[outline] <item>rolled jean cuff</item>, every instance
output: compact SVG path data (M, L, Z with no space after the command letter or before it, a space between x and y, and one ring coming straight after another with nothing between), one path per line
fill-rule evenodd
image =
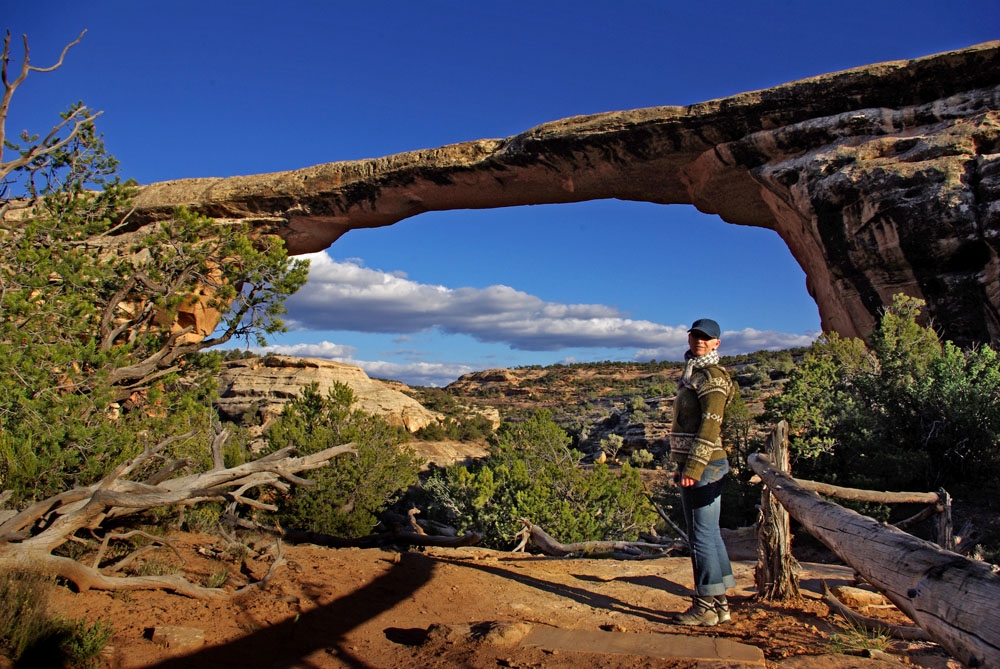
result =
M720 584L696 585L695 590L697 596L705 597L721 595L725 595L728 589L736 588L736 583L735 578L731 575L727 575L723 577L723 582Z

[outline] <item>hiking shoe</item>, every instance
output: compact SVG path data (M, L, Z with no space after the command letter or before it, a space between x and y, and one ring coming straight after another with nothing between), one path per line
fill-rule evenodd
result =
M719 624L731 622L731 616L729 604L727 598L724 596L716 596L714 599L714 609L718 619Z
M693 597L691 607L686 611L673 617L673 622L678 625L711 627L719 624L719 618L715 608L715 603L713 599L705 599L698 597Z

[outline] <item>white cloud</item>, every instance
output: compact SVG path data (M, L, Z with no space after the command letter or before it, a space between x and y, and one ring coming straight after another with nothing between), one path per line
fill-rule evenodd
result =
M505 344L516 350L551 351L574 347L633 348L661 346L664 341L684 341L686 331L683 326L666 326L647 321L629 319L612 307L595 304L565 304L549 302L501 284L482 288L452 288L414 282L402 276L364 267L357 261L336 262L324 253L310 255L311 266L308 284L288 301L290 327L302 330L342 330L385 333L412 333L435 328L446 334L465 334L481 342Z
M723 336L723 349L719 349L725 354L730 355L753 352L763 350L778 350L810 346L820 334L816 332L796 335L797 334L782 333L771 330L762 331L751 328L746 328L742 330L725 332Z
M681 360L687 348L687 325L670 326L628 318L612 307L594 304L566 304L550 302L501 284L482 288L450 288L411 281L401 272L390 273L365 267L359 259L337 262L324 252L307 256L312 261L307 285L288 300L288 326L301 331L351 331L399 335L396 342L405 343L409 334L435 329L444 334L464 334L484 343L496 343L527 351L556 351L568 349L623 349L635 351L634 360ZM392 379L419 386L446 386L461 375L484 368L465 363L413 361L421 352L399 349L391 357L410 357L407 362L355 360L356 348L324 341L267 347L267 351L294 356L327 358L361 367L370 377ZM726 355L809 346L819 333L798 335L748 328L723 332L720 353ZM566 357L567 365L576 358Z
M481 369L458 363L397 363L381 361L353 361L353 363L362 368L370 378L398 380L409 385L432 387L442 387L447 385L464 375Z
M724 331L720 338L722 342L719 351L721 355L736 355L764 350L779 350L810 346L820 333L808 333L800 335L784 333L771 330L763 331L750 328L746 328L742 330ZM636 352L635 360L681 360L688 347L686 331L682 342L672 342L665 346L642 349Z

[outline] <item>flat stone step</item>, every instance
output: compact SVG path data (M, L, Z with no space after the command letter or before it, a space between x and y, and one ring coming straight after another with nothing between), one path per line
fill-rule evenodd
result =
M748 667L766 667L762 649L722 638L673 634L655 634L616 632L595 632L591 630L576 630L534 625L521 641L522 645L552 650L631 655L683 660L714 660L732 663Z

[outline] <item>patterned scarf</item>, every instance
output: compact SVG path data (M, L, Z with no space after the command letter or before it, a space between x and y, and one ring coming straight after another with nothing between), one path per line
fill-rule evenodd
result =
M719 355L716 349L702 356L698 357L694 356L690 350L685 352L684 358L686 362L683 374L680 380L681 386L688 386L694 370L717 364L719 363Z

